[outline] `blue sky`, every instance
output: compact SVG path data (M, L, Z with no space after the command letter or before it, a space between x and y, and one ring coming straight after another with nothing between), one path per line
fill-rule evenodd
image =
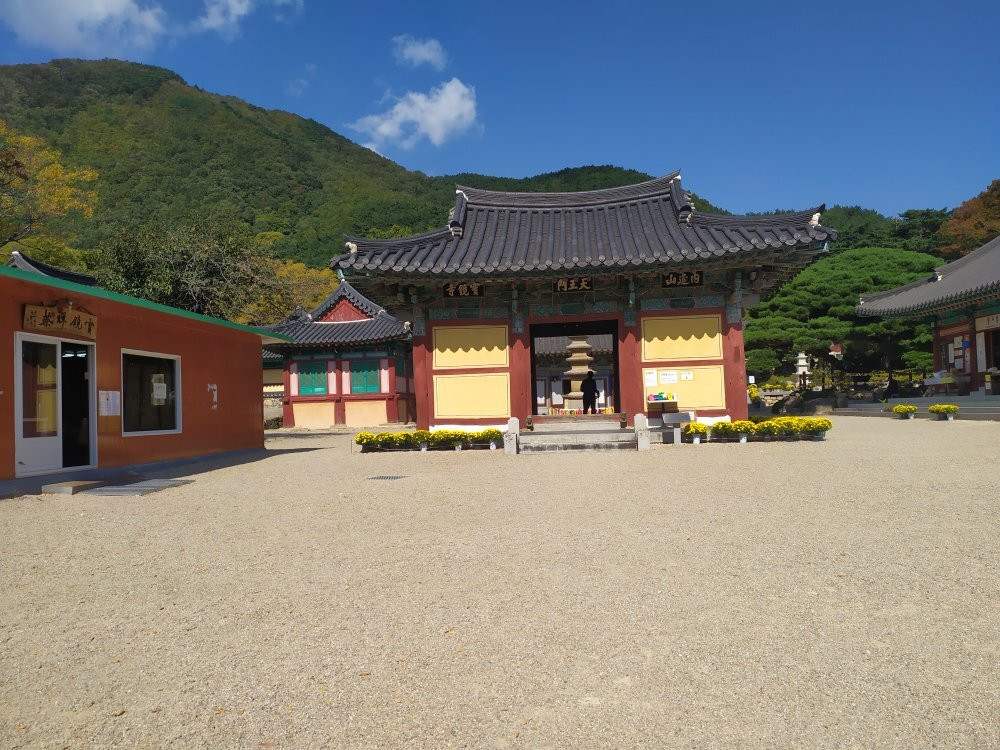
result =
M917 207L954 207L1000 176L1000 2L923 2L640 2L337 2L317 0L0 0L0 63L40 62L56 57L118 57L168 67L201 88L312 118L406 166L432 174L472 172L519 177L587 164L615 164L659 175L681 167L686 187L735 212L854 203L889 213Z

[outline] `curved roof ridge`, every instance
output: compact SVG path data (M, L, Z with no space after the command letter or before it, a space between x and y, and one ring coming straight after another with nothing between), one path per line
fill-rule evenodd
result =
M701 223L708 223L724 225L731 224L739 224L744 225L748 223L771 225L769 224L783 225L803 220L810 220L819 213L820 217L825 211L825 203L819 206L806 210L769 215L725 215L693 210L692 215L692 223L697 219Z
M469 204L501 207L506 206L520 206L537 208L598 205L633 200L668 193L672 188L672 183L680 178L680 170L675 170L667 175L644 182L610 188L605 188L586 191L556 192L496 191L468 186L456 185L456 192L464 195Z
M965 266L976 261L983 256L991 253L995 251L1000 252L1000 235L999 235L978 248L955 260L943 265L935 267L935 272L939 275L943 277L960 270Z
M405 237L378 239L359 237L344 234L345 244L350 251L350 245L354 245L359 253L370 248L385 249L400 246L410 246L419 241L436 239L453 236L450 228L446 226L441 228L430 230L426 232Z
M341 281L335 289L322 301L308 313L309 322L320 322L314 319L320 317L342 299L346 299L365 314L371 317L376 317L382 312L386 312L384 308L363 295L345 279Z

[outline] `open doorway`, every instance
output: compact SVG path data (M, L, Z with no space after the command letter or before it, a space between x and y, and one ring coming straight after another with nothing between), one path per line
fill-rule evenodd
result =
M533 414L538 415L560 414L565 407L564 395L570 391L570 383L565 374L569 367L567 363L569 335L586 335L594 359L589 368L595 373L598 388L597 413L620 411L618 392L618 321L611 320L530 325Z
M59 471L64 469L89 467L95 465L94 394L94 345L42 336L20 334L17 339L15 422L15 474L21 476Z

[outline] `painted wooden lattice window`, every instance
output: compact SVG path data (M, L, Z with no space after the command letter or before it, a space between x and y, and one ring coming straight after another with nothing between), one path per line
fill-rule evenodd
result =
M351 391L356 394L361 393L376 393L380 392L379 372L379 360L355 360L350 362L351 376Z
M298 364L298 389L299 395L324 395L328 393L327 384L327 366L325 362L303 362Z

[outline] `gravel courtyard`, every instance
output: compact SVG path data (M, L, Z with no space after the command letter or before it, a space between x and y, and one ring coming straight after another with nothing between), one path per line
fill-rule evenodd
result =
M659 447L647 453L582 453L511 456L499 452L352 454L348 436L306 435L270 440L265 460L193 475L194 483L140 498L35 496L0 502L0 633L0 747L312 747L1000 748L1000 483L997 472L1000 423L839 418L827 442ZM368 481L380 474L406 475L398 481Z

